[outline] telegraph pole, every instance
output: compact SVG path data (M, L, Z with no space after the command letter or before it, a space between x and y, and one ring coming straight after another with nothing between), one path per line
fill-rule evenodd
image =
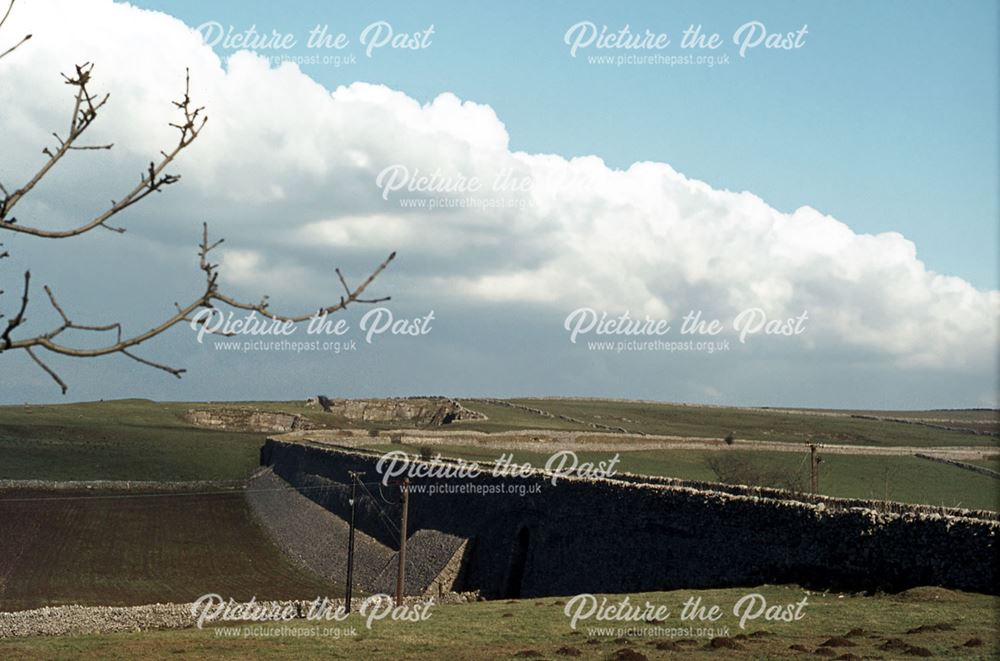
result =
M397 606L402 605L405 579L406 545L407 535L408 513L408 494L409 478L403 480L401 485L402 507L400 533L400 543L398 559L398 565L396 589L396 602Z
M817 446L814 444L810 444L810 466L811 488L811 494L818 494L819 479L818 470L819 460L817 456Z
M352 481L350 504L351 509L348 547L346 589L345 598L345 611L349 613L351 609L354 553L355 528L356 506L357 500L356 493L358 478L364 475L364 472L348 471Z

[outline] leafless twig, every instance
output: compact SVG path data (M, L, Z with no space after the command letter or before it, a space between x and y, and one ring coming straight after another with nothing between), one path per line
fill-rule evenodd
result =
M52 353L78 358L103 356L120 353L138 362L167 372L179 378L186 370L172 367L142 358L132 353L131 349L163 333L182 322L196 323L193 314L200 308L214 308L217 302L239 309L256 312L270 319L294 323L305 321L316 315L329 314L343 309L353 303L375 303L387 301L391 297L361 298L364 291L388 266L395 257L394 252L378 265L360 285L353 288L349 286L339 269L335 270L345 292L336 303L302 315L289 315L272 312L266 296L258 303L243 302L219 290L219 267L209 260L210 252L221 244L222 239L210 244L207 224L203 224L203 239L198 250L200 266L206 277L204 292L186 305L175 304L176 312L165 320L143 333L123 338L122 325L118 322L102 325L84 325L72 321L58 301L49 287L44 288L52 307L60 317L61 323L46 333L23 339L10 341L9 332L19 325L28 301L27 291L30 276L26 275L23 302L16 323L10 322L8 330L0 338L0 351L24 349L65 391L65 384L56 374L33 350L42 348ZM116 332L115 341L96 348L76 347L56 340L64 331Z
M65 139L54 133L58 145L54 151L46 147L42 151L48 158L38 171L21 187L9 193L5 191L0 199L0 229L46 238L66 238L76 236L100 227L120 233L125 229L108 225L107 221L120 212L179 180L181 176L164 173L165 169L177 155L197 138L207 121L202 108L193 106L190 97L190 75L186 75L185 91L182 100L173 102L182 114L182 121L169 124L180 132L178 141L170 152L161 152L161 159L157 162L151 161L136 185L119 200L112 202L109 208L83 224L67 230L47 230L21 222L11 214L15 207L50 171L70 151L77 150L112 149L112 144L81 146L76 142L92 124L109 98L108 94L98 97L93 95L88 88L93 68L91 63L75 66L75 74L71 76L62 75L67 85L75 86L74 105L67 135Z
M33 36L29 33L23 37L16 43L0 53L0 59L10 54ZM0 29L5 24L13 8L15 0L9 0L7 8L4 14L0 20Z
M344 292L336 302L306 314L290 315L272 312L267 295L256 303L242 301L220 290L218 265L211 262L210 255L223 241L209 242L208 223L204 223L199 250L199 266L205 275L205 289L186 305L174 304L176 312L145 332L130 336L125 335L122 323L86 324L74 322L48 285L43 287L50 305L61 321L47 332L28 337L14 338L15 331L25 325L31 282L30 270L24 273L23 291L17 313L9 318L0 313L0 319L7 319L0 338L0 352L22 350L66 392L68 387L55 370L42 359L41 351L76 358L86 358L120 354L143 365L164 371L179 378L186 370L155 362L138 355L132 350L182 322L197 323L195 312L201 308L215 309L216 304L258 313L272 320L295 323L305 321L316 315L330 314L355 303L379 303L390 298L361 298L365 291L396 256L392 253L357 287L351 288L339 268L335 272ZM190 75L186 75L184 96L173 104L181 113L182 119L170 125L179 131L178 143L168 152L162 150L160 160L149 164L134 187L102 213L72 229L52 231L21 222L11 214L15 208L70 151L111 150L112 144L84 145L78 143L109 99L109 95L96 96L88 89L94 65L86 63L76 66L73 76L63 76L66 83L75 89L73 108L66 137L54 133L56 147L41 150L48 158L26 183L12 191L0 184L0 229L46 239L70 238L100 227L120 233L126 230L107 224L113 216L179 180L180 176L164 172L177 155L197 138L207 121L202 108L193 106L190 96ZM74 332L87 333L114 333L114 340L97 347L79 346L63 339L63 333ZM11 1L0 23L2 28L13 5ZM0 254L0 259L9 257L5 249ZM1 53L0 58L11 52L13 48Z

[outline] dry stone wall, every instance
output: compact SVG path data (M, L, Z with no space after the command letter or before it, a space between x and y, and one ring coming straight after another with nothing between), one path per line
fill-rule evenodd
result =
M999 522L995 513L901 505L888 509L867 501L845 501L829 498L794 498L784 492L665 480L564 478L554 487L542 474L526 478L494 477L488 473L474 479L414 479L413 484L433 483L454 488L455 493L411 493L409 519L411 531L434 530L467 541L458 589L479 590L486 597L531 596L744 586L766 583L795 583L817 588L853 590L901 590L924 584L996 594L998 586L995 558ZM368 481L376 477L378 454L270 440L261 449L261 463L327 510L344 519L350 512L345 490L309 488L324 483L349 484L348 471L364 471ZM373 512L363 512L358 521L360 530L387 545L393 541ZM471 494L461 489L471 482L494 491L488 494Z
M922 453L915 453L916 457L945 464L950 465L983 475L996 479L1000 479L1000 472L981 466L951 459Z
M619 426L613 426L580 419L562 414L554 414L544 410L512 402L508 400L489 398L481 398L480 401L493 405L518 410L551 419L557 419L592 428L617 433L630 433L629 430ZM644 435L640 431L638 435Z

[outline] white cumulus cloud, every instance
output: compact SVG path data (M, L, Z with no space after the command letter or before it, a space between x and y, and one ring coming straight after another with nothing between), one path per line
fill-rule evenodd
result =
M692 308L726 318L747 307L759 307L778 318L809 311L808 346L854 349L901 366L978 367L995 362L1000 292L978 290L963 279L929 271L920 260L916 246L899 233L859 234L838 220L808 206L784 214L749 192L729 192L686 177L665 163L641 162L619 171L595 157L574 158L509 151L507 129L491 108L444 91L427 104L381 85L358 83L327 90L290 64L275 67L245 51L222 63L193 29L168 16L102 0L50 0L17 4L4 35L33 31L36 38L0 63L0 179L33 163L47 135L65 124L69 100L57 74L77 62L96 61L95 87L112 91L112 102L93 130L93 141L115 140L115 155L102 155L101 174L131 173L171 140L171 101L182 89L185 66L191 69L194 99L208 108L209 126L178 164L185 180L163 198L182 218L209 215L214 230L230 237L223 275L236 287L274 283L277 291L310 279L310 254L369 255L394 249L411 258L398 265L414 292L441 292L504 305L544 305L568 311L582 306L675 318ZM375 182L379 172L396 163L429 176L478 178L485 186L474 193L395 192L386 199ZM490 184L500 175L533 182L529 191L493 191ZM438 209L402 206L403 197L467 202ZM187 240L192 225L178 222L177 240Z

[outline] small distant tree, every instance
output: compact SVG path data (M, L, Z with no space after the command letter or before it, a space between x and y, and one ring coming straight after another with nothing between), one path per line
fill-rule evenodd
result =
M44 332L22 335L28 318L29 303L33 295L31 269L25 270L17 285L20 295L11 309L0 312L0 353L22 351L59 386L64 394L69 387L43 357L47 353L73 358L88 358L119 354L146 366L161 370L179 378L186 370L151 361L136 354L135 349L179 324L193 321L193 316L200 308L213 308L219 304L246 311L254 311L270 319L295 323L306 321L315 314L334 313L353 303L378 303L390 298L362 299L363 292L396 256L392 252L358 287L350 288L339 269L334 270L345 292L336 302L314 308L306 314L286 315L271 311L267 295L256 302L241 301L222 291L219 285L219 266L210 260L210 254L223 240L210 241L207 223L203 223L198 264L205 277L205 287L184 304L174 303L174 311L144 333L126 334L123 322L79 323L48 285L42 287L46 300L61 321ZM56 143L41 150L45 158L37 170L17 186L5 184L7 174L0 161L0 235L5 232L45 240L68 239L99 229L123 234L126 229L109 224L117 215L179 181L181 176L166 171L177 156L197 139L207 122L203 107L195 106L190 96L190 79L187 75L183 96L173 104L181 117L172 125L180 134L174 146L162 152L141 172L137 183L94 217L82 220L69 229L49 229L29 218L13 215L22 208L20 204L69 152L110 150L114 144L83 144L81 139L96 120L110 97L92 92L93 63L77 64L69 75L63 74L64 82L73 90L73 101L67 129L64 134L53 133ZM31 38L30 34L16 40L5 50L3 27L14 8L15 0L9 0L0 20L0 59L10 56ZM103 344L81 343L66 340L73 332L107 335L113 337ZM0 297L9 277L0 271ZM11 256L0 241L0 261Z
M730 432L723 438L724 442L728 445L733 445L735 439L734 432Z

